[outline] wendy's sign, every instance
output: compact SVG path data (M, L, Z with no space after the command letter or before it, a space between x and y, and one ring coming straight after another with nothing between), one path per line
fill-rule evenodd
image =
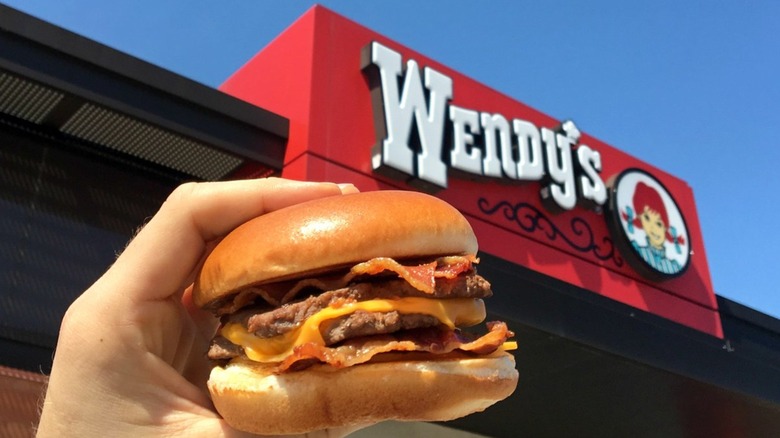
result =
M502 114L461 107L453 104L454 84L452 78L430 67L421 68L415 59L403 60L401 54L377 42L373 42L364 48L362 67L378 91L372 92L376 125L377 141L372 150L372 169L388 176L412 181L418 187L436 190L447 188L449 172L516 182L538 182L541 201L553 213L573 209L578 205L599 210L607 202L607 188L601 176L602 158L598 151L579 141L581 134L573 121L565 121L555 128L538 127L532 122L518 118L510 120ZM650 173L634 169L623 172L617 177L611 192L610 218L616 246L637 272L652 280L658 281L683 274L691 256L684 219L670 193Z
M381 87L381 92L373 94L375 112L382 114L377 127L380 137L372 152L373 169L391 175L398 172L418 178L422 186L447 187L448 167L472 175L516 181L542 181L540 193L551 210L572 210L578 202L594 206L602 206L607 198L606 187L599 174L602 170L600 153L584 144L577 144L581 134L573 122L567 120L555 129L537 127L530 121L517 118L509 120L504 115L452 105L453 79L427 66L422 71L414 58L403 63L401 54L377 42L373 42L365 48L363 67Z
M693 194L687 183L588 134L573 122L554 118L320 6L315 6L224 83L221 90L290 119L290 128L282 176L298 179L352 182L362 190L401 189L431 191L460 210L469 220L479 239L480 251L603 296L720 337L722 333ZM523 284L516 290L501 293L522 293Z

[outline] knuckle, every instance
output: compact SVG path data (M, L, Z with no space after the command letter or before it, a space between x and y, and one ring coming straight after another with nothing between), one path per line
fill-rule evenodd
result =
M171 204L175 205L183 202L187 202L196 196L199 189L200 183L192 182L187 182L178 186L170 193L165 202L165 204Z

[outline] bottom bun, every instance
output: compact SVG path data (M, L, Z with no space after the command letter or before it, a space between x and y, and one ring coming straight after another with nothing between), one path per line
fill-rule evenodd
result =
M271 368L251 361L234 360L224 368L218 367L212 370L208 385L216 409L231 426L237 429L258 434L294 434L339 427L371 424L386 420L411 421L447 421L480 411L512 394L517 385L518 375L513 356L503 351L486 357L458 359L378 362L337 369L323 365L316 365L301 371L272 375Z

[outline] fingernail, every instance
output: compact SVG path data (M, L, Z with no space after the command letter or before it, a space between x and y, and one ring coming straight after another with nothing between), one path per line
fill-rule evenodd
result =
M341 183L337 184L343 194L354 193L356 193L360 191L351 183Z

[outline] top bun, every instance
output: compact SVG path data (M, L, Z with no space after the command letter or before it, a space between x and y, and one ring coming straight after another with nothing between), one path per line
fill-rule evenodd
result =
M417 192L403 191L376 191L323 198L295 205L260 216L241 225L224 238L207 258L195 282L193 296L196 305L202 307L213 301L233 293L246 286L296 278L305 275L368 260L377 257L401 258L427 256L477 254L477 240L470 225L457 209L435 197Z

